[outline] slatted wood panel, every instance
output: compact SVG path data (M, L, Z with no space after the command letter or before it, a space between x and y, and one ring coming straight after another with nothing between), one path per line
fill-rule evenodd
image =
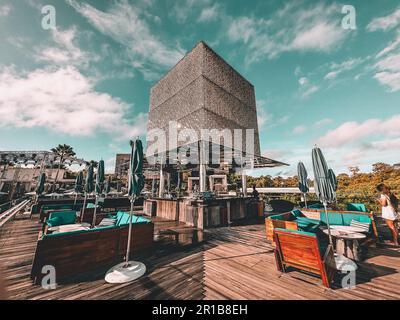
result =
M44 290L39 286L33 286L29 278L30 265L32 261L36 238L40 227L34 220L18 220L8 223L0 236L0 260L5 269L4 273L9 285L9 294L11 299L303 299L400 299L400 250L388 246L370 249L367 260L361 263L357 275L357 287L353 290L340 289L337 281L333 289L324 288L320 280L310 275L295 271L283 275L276 270L272 246L265 241L265 226L261 224L211 229L206 231L207 241L202 245L179 246L173 239L158 237L164 232L181 236L190 229L181 224L157 218L155 222L156 241L152 254L136 257L147 264L148 270L147 275L134 283L118 285L108 285L103 281L104 270L93 272L83 280L71 280L71 283L59 285L56 290Z

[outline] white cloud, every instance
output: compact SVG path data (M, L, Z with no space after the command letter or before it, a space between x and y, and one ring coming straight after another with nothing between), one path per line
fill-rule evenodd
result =
M396 138L398 139L389 139L377 141L372 142L371 145L374 149L381 150L399 150L400 148L400 138Z
M377 31L379 30L386 31L390 30L394 28L400 24L400 7L390 14L386 16L375 18L367 25L367 30L371 32Z
M307 77L302 77L298 80L300 87L300 96L303 100L304 99L308 97L319 90L319 87L311 82Z
M50 62L57 64L87 64L91 60L98 60L97 56L93 54L89 54L86 52L82 51L76 43L76 39L77 31L75 27L71 28L63 31L58 29L51 31L53 41L55 42L56 46L40 47L36 48L36 59L40 61Z
M343 32L335 25L323 22L318 22L317 24L297 34L291 45L292 49L309 50L324 51L328 51L338 42L342 40L343 36Z
M377 58L379 58L387 54L400 47L400 34L399 34L396 39L387 46L376 55Z
M128 119L129 105L121 100L105 93L97 92L94 88L94 81L83 76L75 67L64 67L56 69L39 69L23 75L17 74L14 70L7 68L0 70L0 127L32 128L41 127L57 132L73 136L90 136L97 132L106 132L117 138L121 138L145 133L146 114L139 114L136 118Z
M329 147L333 148L350 145L356 142L362 142L362 140L373 136L377 136L381 135L387 137L400 137L400 115L395 115L387 120L377 119L370 119L360 123L353 121L344 123L335 129L329 131L323 136L317 140L317 144L323 147Z
M260 130L266 125L270 122L270 116L265 109L261 108L258 108L257 113L257 118L258 126Z
M294 133L295 135L304 133L307 129L307 127L303 125L298 125L300 126L296 126L292 131L293 135Z
M248 17L239 17L233 21L230 25L227 33L230 40L235 41L240 41L240 40L247 44L250 38L250 37L254 37L257 33L256 26L257 22L254 20Z
M316 122L315 122L314 126L317 128L320 128L330 124L334 121L333 120L329 118L325 118L320 120Z
M0 8L0 17L3 17L8 16L12 9L11 5L7 4L3 5L1 5Z
M211 6L211 0L174 0L174 5L170 9L170 16L175 21L179 23L185 23L195 15L199 14L198 21L204 13L204 19L211 15L212 19L214 14L212 11L213 6ZM213 9L218 9L217 6Z
M328 80L332 80L336 78L339 74L343 73L343 72L351 70L360 65L364 60L365 59L357 58L351 58L347 60L346 60L339 64L335 63L331 63L330 68L329 66L330 71L325 75L324 79Z
M264 58L272 59L280 55L285 52L296 51L307 51L328 52L338 47L345 38L348 33L343 30L340 25L340 19L337 18L337 12L341 12L336 5L326 5L322 3L308 7L305 7L296 2L292 2L276 12L268 19L259 18L244 16L233 19L229 25L227 33L229 39L234 42L243 42L246 46L248 50L246 61L248 63L256 62Z
M400 89L400 72L379 72L374 75L374 76L380 83L389 87L389 91L392 92L399 91Z
M388 87L390 92L400 91L400 52L396 53L390 54L378 61L374 66L377 72L374 76L380 83Z
M385 70L389 70L393 72L400 72L400 53L396 54L394 54L390 55L383 59L377 62L376 65L377 69L384 71Z
M141 17L142 13L140 8L132 6L125 0L113 2L110 8L106 11L101 11L86 3L78 2L74 0L66 0L72 7L83 16L98 30L126 48L129 51L127 55L132 62L132 65L142 72L147 79L156 77L161 69L172 66L183 57L184 51L175 44L170 46L164 43L161 39L151 32L150 28L147 22Z
M199 22L206 22L215 21L218 17L219 12L219 8L220 8L218 4L214 4L213 6L209 7L203 8L198 19Z

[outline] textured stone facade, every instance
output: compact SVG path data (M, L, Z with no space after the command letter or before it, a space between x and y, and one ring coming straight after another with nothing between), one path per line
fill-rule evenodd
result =
M167 132L169 121L177 121L182 128L191 128L197 131L204 129L230 129L254 129L255 133L254 142L254 148L255 154L260 154L256 106L254 89L253 85L244 78L210 48L204 42L200 42L151 89L148 130L159 128Z
M127 177L129 168L130 155L129 153L127 154L116 154L115 171L115 176L118 177Z

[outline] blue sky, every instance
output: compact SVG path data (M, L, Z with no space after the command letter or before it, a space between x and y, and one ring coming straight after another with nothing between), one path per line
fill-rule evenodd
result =
M116 152L129 152L128 138L138 136L145 137L150 88L157 80L200 40L204 40L255 86L262 154L289 163L290 167L263 170L257 174L294 174L298 160L304 161L310 170L311 149L315 143L322 148L330 165L338 172L346 172L348 166L357 164L365 172L377 161L392 163L400 162L400 8L399 2L386 0L334 2L330 1L259 1L165 0L112 1L38 0L16 1L0 0L0 118L0 150L48 149L60 143L71 144L79 157L97 160L104 159L110 172ZM356 10L356 30L344 30L341 25L343 4L353 5ZM43 5L52 4L56 10L56 30L44 30L41 25Z

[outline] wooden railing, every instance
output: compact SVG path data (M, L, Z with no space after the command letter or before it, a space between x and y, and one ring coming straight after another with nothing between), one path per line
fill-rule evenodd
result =
M6 205L10 207L4 211L5 212L0 213L0 228L7 222L10 220L26 206L30 201L29 199L24 198L20 198L20 199L12 201L12 202L2 205L2 206Z

